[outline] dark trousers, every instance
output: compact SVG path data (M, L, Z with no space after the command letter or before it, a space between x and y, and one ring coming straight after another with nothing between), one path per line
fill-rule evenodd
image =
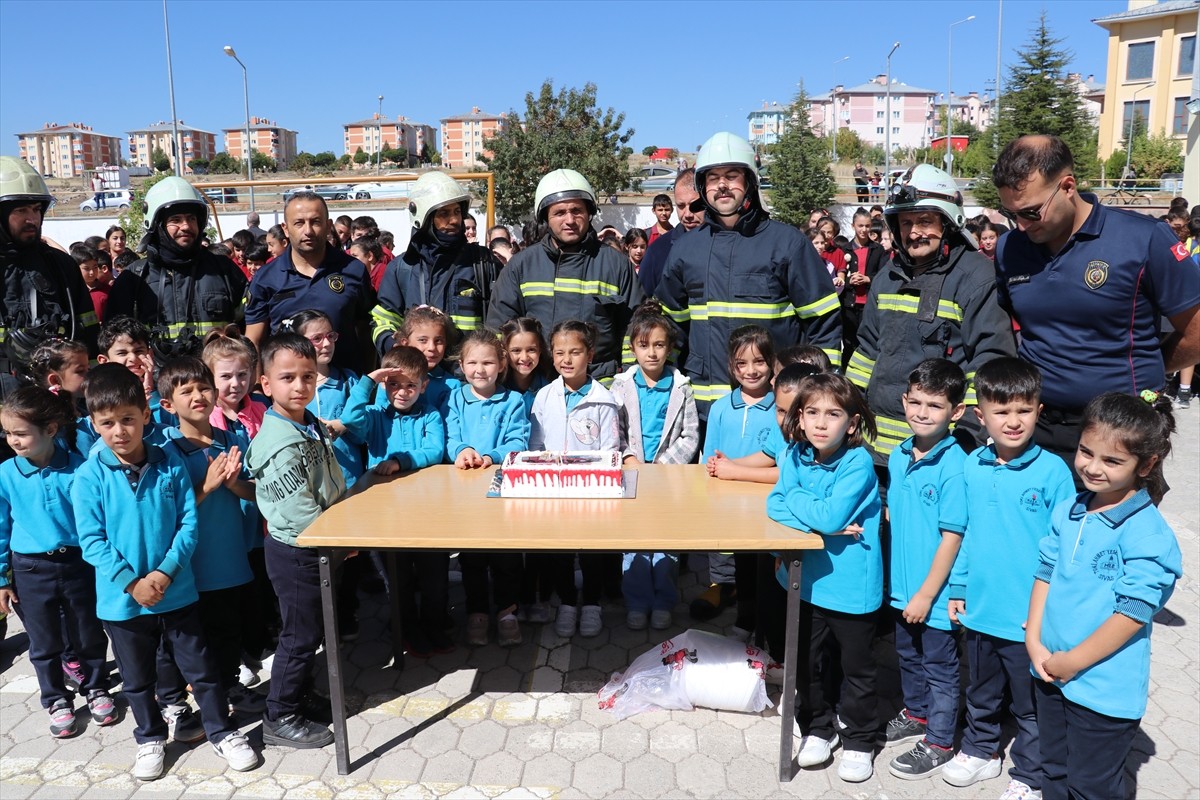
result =
M95 572L92 566L83 560L80 548L62 548L54 552L31 555L11 553L13 587L19 601L14 606L26 629L29 639L29 657L38 679L43 707L48 708L59 699L71 700L73 695L65 686L61 662L64 653L71 652L83 665L86 679L80 694L111 687L107 664L107 642L102 625L96 616Z
M844 372L851 356L858 346L858 330L861 325L865 305L855 303L852 296L841 308L843 349L840 373ZM854 295L854 289L848 285L844 291L850 295Z
M960 689L957 638L953 632L935 628L922 623L907 623L900 611L893 609L895 613L895 646L898 658L903 700L910 716L927 720L925 740L929 743L946 749L953 748L957 719L958 701Z
M198 604L204 639L216 666L218 683L226 693L237 684L242 652L242 599L247 585L223 589L200 592ZM160 645L157 657L158 664L157 693L161 705L186 703L186 683L175 661L170 642L165 639Z
M520 600L523 605L548 601L555 588L552 582L552 572L553 556L538 552L524 553L524 561L521 584Z
M1068 700L1057 686L1036 680L1037 724L1041 730L1040 749L1043 778L1041 788L1045 800L1105 800L1125 797L1125 766L1140 720L1106 716Z
M128 620L105 622L123 684L123 692L136 721L134 736L136 743L165 742L169 731L156 701L157 658L160 642L167 641L175 663L192 689L208 739L215 744L236 730L229 720L227 695L218 684L215 662L205 643L198 605L194 603L181 609L161 614L143 614Z
M841 734L845 750L873 752L878 727L876 685L877 668L871 649L877 626L875 614L854 615L825 609L801 602L799 640L802 648L808 644L807 658L801 653L797 690L796 719L803 734L832 739L835 732L835 709L839 709L842 720L847 727ZM840 702L823 673L829 662L826 653L832 649L838 652L843 673Z
M523 565L521 553L513 551L495 551L491 552L462 552L459 556L467 610L469 614L488 613L490 608L488 592L489 574L490 570L492 602L498 611L517 605L520 591Z
M1039 750L1039 722L1034 699L1034 685L1039 682L1030 674L1030 663L1025 644L968 630L966 634L966 650L968 657L970 682L966 694L966 724L961 743L962 751L973 757L990 758L999 753L1002 719L1006 692L1010 698L1009 709L1015 719L1017 731L1011 747L1009 776L1037 789L1043 786L1042 761Z
M318 553L316 549L290 546L268 536L265 547L267 570L278 597L281 616L281 627L271 672L271 683L267 700L266 718L273 721L298 711L303 693L311 677L316 658L316 652L323 639L323 616Z
M241 607L244 651L252 660L259 661L271 648L279 623L278 601L266 569L264 548L253 548L247 554L254 578L250 583L243 587L243 603Z
M449 584L448 574L450 558L449 552L423 551L411 552L403 551L395 554L397 561L397 586L388 588L389 592L396 592L400 600L404 631L416 626L428 637L444 629L448 602ZM419 592L421 599L418 607L417 596Z
M550 582L562 604L571 606L586 605L599 605L604 588L605 578L605 568L604 557L610 554L589 552L578 554L582 579L582 590L577 590L575 582L574 568L575 554L551 554L547 556L548 568L551 578Z
M1062 458L1070 469L1078 492L1083 490L1083 485L1074 468L1074 461L1081 433L1082 413L1046 406L1037 421L1034 434L1034 441L1044 449Z

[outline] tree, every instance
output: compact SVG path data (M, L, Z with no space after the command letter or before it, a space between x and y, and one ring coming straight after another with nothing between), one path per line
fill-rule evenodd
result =
M187 162L187 166L194 172L202 174L207 171L210 161L204 158L194 158Z
M433 149L431 145L427 142L422 145L421 162L427 164L441 164L441 157L439 152Z
M252 150L251 155L252 170L257 171L276 172L278 167L275 159L259 151Z
M1159 133L1149 137L1144 135L1134 138L1132 152L1131 165L1139 178L1158 180L1164 173L1183 172L1184 160L1181 141L1168 137L1164 130L1160 129ZM1142 185L1148 187L1148 183Z
M305 151L299 151L293 159L290 165L291 169L305 175L313 166L313 155Z
M241 171L242 165L227 152L223 151L214 156L209 165L209 174L236 174Z
M383 161L389 162L393 164L402 165L407 165L408 161L408 153L406 149L401 147L394 148L390 147L385 147L382 151L381 156Z
M1064 41L1052 35L1043 12L1026 45L1017 51L1017 61L1009 68L1005 91L999 99L999 120L995 138L1001 148L1020 136L1030 134L1051 134L1061 137L1071 149L1076 166L1075 173L1086 186L1088 176L1097 174L1099 165L1097 158L1097 134L1073 85L1067 81L1068 68L1073 58L1072 52L1062 46ZM989 181L981 181L975 190L975 196L980 203L993 208L999 204L998 193Z
M641 152L643 156L650 157L660 148L654 145L650 145L643 148Z
M839 160L853 162L861 160L865 149L864 144L856 131L849 128L839 128L836 135L837 152Z
M801 82L799 91L789 110L791 115L786 128L774 148L774 158L771 165L773 216L783 222L794 225L804 224L813 209L828 206L833 200L835 184L828 160L825 140L815 135L812 130L808 108L808 96Z
M120 214L117 223L125 232L128 246L132 249L140 252L139 245L146 232L144 225L144 201L146 194L154 185L170 176L168 172L161 172L148 178L137 187L131 189L131 201L128 208Z
M358 165L364 165L370 160L369 156L364 152L361 146L357 148L357 149L353 157L353 162Z
M339 170L345 170L349 168L352 162L352 156L349 154L344 154L337 158L336 165Z
M505 115L502 129L483 143L494 155L482 159L495 174L496 207L501 220L507 223L517 223L532 212L537 182L548 172L561 168L572 168L586 177L599 197L614 194L628 183L627 159L633 150L627 146L635 133L632 128L621 131L626 116L610 108L602 110L596 104L597 86L590 82L581 90L561 89L556 93L551 82L547 80L536 95L532 91L526 94L526 110L523 118L513 111Z
M319 169L328 169L333 167L338 162L338 158L332 151L323 151L313 156L313 166Z
M157 147L152 149L151 159L152 165L155 171L160 172L169 172L171 169L171 163L169 158L161 148Z

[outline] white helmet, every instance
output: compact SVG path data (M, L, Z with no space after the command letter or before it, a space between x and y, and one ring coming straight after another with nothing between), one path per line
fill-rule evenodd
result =
M42 176L26 160L13 156L0 156L0 203L40 203L43 207L43 215L53 204L53 198Z
M757 197L758 175L755 152L747 140L735 134L727 132L718 132L708 139L701 147L697 155L695 167L695 187L702 199L705 195L705 172L716 167L734 166L744 168L747 175L747 198Z
M420 176L414 184L409 194L409 210L416 228L426 228L431 222L433 214L437 209L454 204L459 204L464 218L468 212L470 195L468 191L447 174L439 171L431 171Z
M168 215L166 210L181 206L185 206L195 214L201 233L206 229L208 218L208 207L204 197L192 184L179 176L170 176L153 185L146 193L144 201L144 216L143 225L148 232L154 232Z
M590 214L594 216L598 212L595 193L590 184L579 172L568 169L558 169L547 174L539 181L535 195L535 215L538 223L546 222L549 206L570 199L581 199L586 202Z
M924 210L933 210L942 215L948 228L959 233L971 249L978 249L978 244L973 235L963 227L966 221L962 194L953 178L943 170L928 164L919 164L911 168L900 177L893 188L884 211L885 219L896 242L901 241L898 214L905 212Z

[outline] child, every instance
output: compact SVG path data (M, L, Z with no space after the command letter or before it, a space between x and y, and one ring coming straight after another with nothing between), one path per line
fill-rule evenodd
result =
M667 364L672 352L678 345L677 327L663 314L660 303L652 299L643 303L633 314L628 335L637 364L615 378L610 390L618 404L625 465L635 465L639 463L689 464L699 450L699 419L690 382L680 371ZM648 622L654 630L665 630L672 624L672 611L678 599L676 584L678 555L648 552L624 553L622 586L627 608L626 625L633 630L644 630Z
M501 338L508 361L508 367L504 373L504 386L522 394L527 416L531 411L535 394L549 382L551 362L541 323L532 317L519 317L505 323L501 328Z
M872 757L876 733L876 667L871 649L876 627L875 613L881 604L883 579L879 529L881 509L877 478L870 453L863 446L864 436L875 436L875 422L859 390L841 375L817 374L805 378L784 422L784 437L790 444L779 460L780 477L767 502L768 516L786 526L823 535L824 548L806 554L800 589L801 605L800 641L807 644L808 660L802 662L796 709L796 728L800 735L798 766L811 767L825 763L839 742L834 713L835 706L845 727L841 731L843 750L837 776L846 782L863 782L873 775ZM837 682L825 680L820 667L836 650L845 679ZM776 577L786 587L786 571L781 568Z
M101 324L104 320L104 313L108 298L109 286L102 281L99 266L99 253L94 249L86 245L78 244L70 247L70 254L79 267L83 281L89 290L96 315Z
M265 244L260 244L256 242L248 247L244 254L245 262L245 272L248 278L252 278L271 258L268 248Z
M1035 680L1043 776L1043 797L1053 800L1075 797L1125 797L1124 767L1147 703L1153 615L1166 604L1182 571L1181 553L1175 536L1156 507L1166 490L1163 468L1174 426L1169 399L1149 393L1136 397L1109 392L1092 400L1083 412L1075 469L1086 488L1073 503L1061 503L1053 510L1051 530L1041 543L1025 638Z
M1074 486L1070 470L1061 459L1032 442L1040 408L1041 376L1030 363L1012 357L989 360L976 373L977 414L993 444L974 450L964 462L963 474L972 509L960 551L951 574L948 609L950 619L966 628L966 648L969 658L969 682L966 693L966 725L957 756L941 770L944 781L960 787L996 777L1001 773L1000 738L1005 695L1010 696L1009 709L1016 721L1016 734L1011 747L1010 784L1004 795L1010 800L1028 797L1043 786L1034 690L1024 645L1027 599L1034 586L1038 544L1048 531L1055 507L1074 498Z
M190 562L197 542L195 495L183 463L142 438L149 412L143 387L129 370L114 364L102 364L90 373L86 390L88 411L102 444L79 470L72 488L72 503L83 556L96 570L97 616L104 621L122 679L124 695L137 723L134 734L138 749L132 775L142 781L156 780L163 774L168 727L156 702L156 652L165 641L186 681L191 685L209 741L234 770L253 770L259 761L244 735L229 721L226 695L220 685L215 664L205 642Z
M767 330L757 325L737 327L729 337L729 373L738 388L711 404L701 459L707 463L711 475L722 458L739 458L759 452L776 424L774 403L771 387L775 357L773 342ZM710 587L690 604L689 611L692 617L699 620L712 619L723 609L736 602L738 606L735 636L755 628L754 609L756 602L755 555L709 553Z
M644 231L649 240L647 244L651 244L660 237L670 232L674 226L669 222L673 212L673 201L669 195L660 193L653 198L652 205L652 210L656 219L655 224Z
M597 331L592 323L565 319L554 326L551 334L550 343L554 366L560 377L537 393L531 412L530 449L535 450L575 451L592 450L620 450L620 442L617 404L611 393L588 375L588 366L594 356ZM574 579L574 555L548 555L553 584L560 600L555 627L556 633L563 638L573 636L578 618L580 635L587 637L596 636L602 629L600 598L603 580L603 557L597 553L580 553L579 558L583 578L582 607L577 610L579 598Z
M258 514L246 515L241 501L254 502L254 484L246 480L241 458L249 444L243 436L214 427L210 421L216 394L211 372L198 358L185 357L169 361L160 372L158 384L163 408L178 419L178 433L162 447L169 454L177 457L185 466L196 496L198 537L191 564L199 599L199 614L206 642L216 664L218 681L236 710L259 714L263 709L262 699L239 683L243 635L243 599L253 578L247 554L247 526L257 535ZM160 659L159 696L161 704L173 694L162 686L165 676L178 673L169 660Z
M446 448L445 424L440 413L426 403L422 395L427 385L428 364L424 355L413 347L398 345L383 355L380 368L355 382L340 421L346 436L367 442L368 468L381 475L425 468L442 462ZM406 651L414 657L425 658L434 653L450 653L455 647L444 631L445 610L448 600L449 553L431 552L410 552L407 558L400 558L400 586L388 587L402 600ZM371 402L377 385L383 387L386 407ZM412 588L415 584L421 595L421 607L418 615Z
M363 263L367 270L373 288L377 291L382 280L388 262L384 261L383 250L378 238L370 236L362 236L352 241L348 251L351 256Z
M886 739L888 746L915 742L914 748L890 761L889 772L902 779L916 779L937 774L952 757L959 696L958 640L947 613L947 582L966 528L967 506L962 471L966 455L950 433L950 427L965 413L966 378L959 366L943 359L925 359L909 374L907 391L902 397L907 423L915 433L895 448L889 457L889 514L892 545L890 564L890 605L895 611L895 639L905 708L887 726Z
M65 339L53 339L37 346L30 359L30 372L35 384L67 399L76 412L74 443L67 448L80 453L85 459L97 437L86 414L83 391L89 366L87 347L76 341ZM60 432L60 443L66 444Z
M442 364L455 329L450 320L442 311L431 306L419 306L409 310L404 317L399 343L414 347L425 355L429 371L427 387L423 394L425 403L430 407L438 410L445 420L448 410L449 396L452 390L462 385L462 381L458 380Z
M508 362L497 332L482 328L467 333L460 350L460 366L467 384L451 391L447 421L447 456L458 469L488 468L501 463L509 452L526 450L529 442L530 423L521 394L497 386ZM498 640L502 647L521 644L522 636L516 614L521 581L522 556L513 550L487 552L462 552L459 557L468 613L466 636L468 645L485 646L488 640L488 571L490 566L497 617Z
M296 539L321 513L343 497L346 485L324 426L306 409L314 394L317 375L316 352L311 342L297 334L284 332L268 338L261 347L262 388L273 403L247 453L246 464L255 483L257 504L267 522L268 534L264 548L268 573L278 593L282 624L271 673L271 682L263 724L263 742L303 749L324 747L334 741L330 728L303 717L301 703L323 637L322 608L317 550L295 546Z
M96 572L83 558L71 508L70 487L84 459L73 447L75 410L66 396L57 396L43 388L25 387L9 395L0 409L0 423L16 457L0 465L0 612L16 611L23 621L30 641L29 658L37 675L43 707L49 710L51 735L61 739L77 733L72 693L64 679L71 668L80 673L76 689L85 697L94 722L102 726L114 723L118 717L109 691L110 681L107 665L107 641L96 615Z
M154 381L155 364L151 343L151 333L145 325L128 316L121 316L109 320L101 329L98 339L99 354L97 358L98 364L115 363L123 366L135 375L141 384L152 416L144 428L144 435L148 442L160 446L166 442L168 437L167 431L173 426L175 421L161 410L160 400ZM86 428L91 430L91 419L89 418Z
M257 358L254 348L241 334L237 327L232 325L221 331L214 331L205 336L202 360L213 374L216 390L216 404L210 415L211 423L219 429L242 435L248 441L253 440L259 431L266 411L266 403L248 396L257 376Z

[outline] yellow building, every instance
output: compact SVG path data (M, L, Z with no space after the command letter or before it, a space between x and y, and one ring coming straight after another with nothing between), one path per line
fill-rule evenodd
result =
M1134 115L1142 116L1151 134L1163 131L1188 147L1189 131L1200 124L1200 118L1187 107L1197 94L1192 81L1197 68L1197 29L1200 18L1200 0L1130 0L1127 11L1092 20L1109 32L1105 93L1099 133L1099 156L1104 159L1122 147Z

